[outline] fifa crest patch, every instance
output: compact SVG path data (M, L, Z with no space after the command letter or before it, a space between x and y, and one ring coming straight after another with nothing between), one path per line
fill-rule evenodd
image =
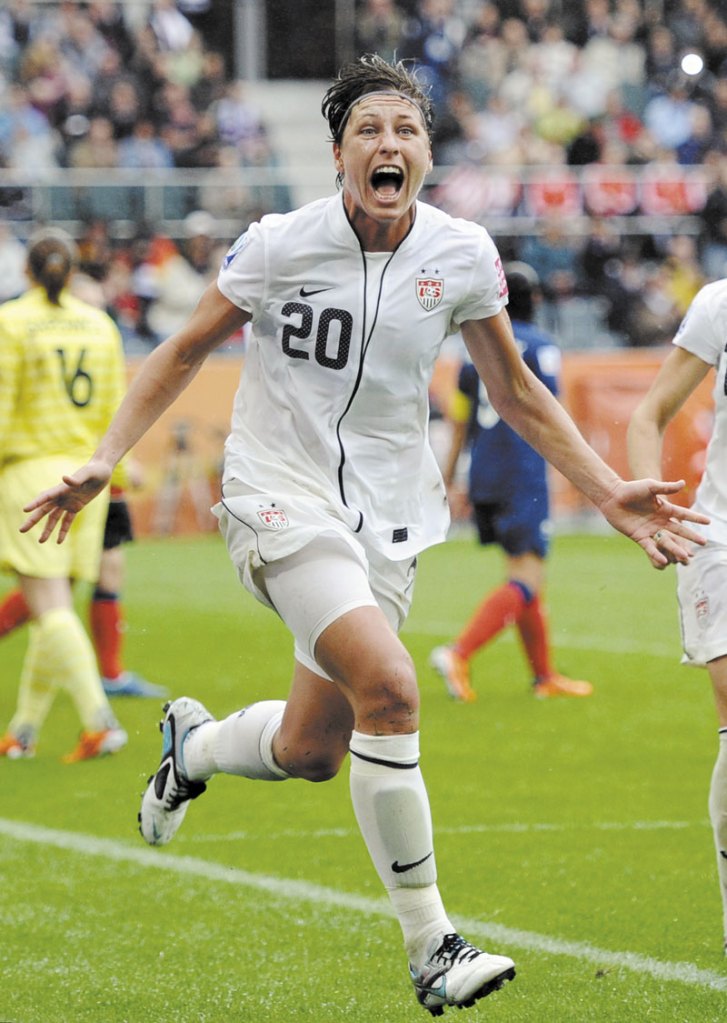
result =
M229 249L223 259L222 268L227 269L237 255L246 248L250 240L249 234L247 231L240 235Z
M434 277L418 277L415 282L417 298L421 306L428 312L432 310L441 303L443 295L444 283L443 279Z
M280 508L274 506L258 510L257 514L263 525L267 528L273 530L281 530L289 527L289 521L286 512Z

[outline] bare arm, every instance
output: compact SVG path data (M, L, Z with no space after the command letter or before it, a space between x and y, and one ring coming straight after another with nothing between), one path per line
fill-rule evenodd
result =
M627 432L628 455L631 471L636 476L660 474L664 433L669 423L709 371L710 366L697 356L679 347L674 347L660 368L648 391L632 415Z
M131 384L110 425L89 462L57 486L41 494L23 509L30 513L20 530L26 532L47 515L40 542L45 542L59 522L58 543L63 541L77 512L105 487L116 464L138 441L191 382L207 356L236 330L249 320L250 316L226 299L213 281L206 290L186 325L152 352Z
M449 422L451 427L450 443L443 466L442 473L445 485L449 489L453 484L455 479L458 462L465 443L467 432L467 423L456 420L450 418Z
M503 311L494 317L463 323L462 332L472 360L487 389L490 400L500 416L594 503L610 523L641 546L655 566L662 567L670 561L653 542L653 534L668 526L674 537L673 558L686 563L691 549L678 538L700 543L702 539L682 522L687 521L704 522L704 517L672 504L663 495L678 492L684 481L662 482L657 476L628 483L622 480L585 441L570 417L557 400L526 366L518 353L507 313Z
M627 432L627 442L630 468L635 476L658 475L661 471L663 439L666 427L709 371L710 366L697 356L681 348L675 347L666 358L650 387L632 415ZM677 560L672 551L674 540L670 530L661 532L659 545L670 563Z

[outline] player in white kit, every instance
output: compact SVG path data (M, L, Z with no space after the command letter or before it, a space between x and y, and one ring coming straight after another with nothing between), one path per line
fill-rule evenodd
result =
M688 563L678 565L677 590L685 664L707 668L712 683L718 719L718 753L711 780L708 805L714 836L723 909L723 941L727 955L727 475L725 468L727 436L727 279L705 285L694 299L673 341L674 347L660 369L650 389L634 413L628 429L629 459L635 475L660 468L663 435L665 427L712 367L716 371L713 391L714 422L706 456L705 469L696 493L694 508L710 518L710 525L699 528L707 542ZM658 542L662 545L668 533L661 530Z
M427 382L446 333L460 329L497 410L591 499L613 525L640 544L655 564L667 563L651 536L669 523L671 556L685 561L693 513L666 500L681 484L646 481L624 483L588 446L559 404L525 367L514 342L505 306L506 288L498 254L486 231L416 201L431 162L432 105L406 67L368 56L344 68L323 99L342 192L289 214L264 217L237 241L186 326L151 353L92 461L27 507L26 530L48 515L40 539L46 541L58 524L61 541L76 511L102 489L113 466L187 385L206 356L248 320L253 330L226 448L223 495L215 510L241 580L258 598L275 609L294 635L295 665L288 701L260 701L219 722L196 700L179 698L165 708L162 760L141 802L140 832L151 845L172 839L190 803L218 771L272 782L293 777L319 782L335 775L349 751L351 796L360 830L399 920L417 1000L435 1016L448 1006L469 1006L515 976L512 959L482 952L457 934L445 911L437 885L430 810L419 764L419 697L414 665L397 634L410 605L417 552L445 538L449 518L444 487L427 439Z

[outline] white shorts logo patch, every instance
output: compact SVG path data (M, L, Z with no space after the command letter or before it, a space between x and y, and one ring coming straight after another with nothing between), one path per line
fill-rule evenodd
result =
M700 628L705 628L709 617L710 611L709 599L707 595L703 590L699 590L696 594L695 605L695 612L697 623Z
M263 508L257 512L258 516L265 527L272 530L280 530L289 527L289 521L287 515L284 510L276 507Z
M443 279L431 277L420 277L416 279L416 291L418 300L421 306L427 311L433 310L442 300L444 283Z

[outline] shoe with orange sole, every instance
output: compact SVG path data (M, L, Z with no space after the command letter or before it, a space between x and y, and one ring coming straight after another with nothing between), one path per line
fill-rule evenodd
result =
M558 673L554 673L537 680L533 683L533 691L536 697L542 699L561 697L586 697L591 695L593 691L593 685L586 681L570 679Z
M471 702L477 699L477 694L471 687L468 661L457 653L451 646L440 646L433 649L430 654L429 663L442 678L451 697L456 700L463 702Z
M35 754L35 743L20 736L7 732L0 740L0 757L5 757L9 759L17 759L32 758Z
M96 758L115 753L122 749L128 742L128 735L121 727L114 727L94 732L83 731L80 736L78 744L72 752L62 757L62 762L68 764Z

